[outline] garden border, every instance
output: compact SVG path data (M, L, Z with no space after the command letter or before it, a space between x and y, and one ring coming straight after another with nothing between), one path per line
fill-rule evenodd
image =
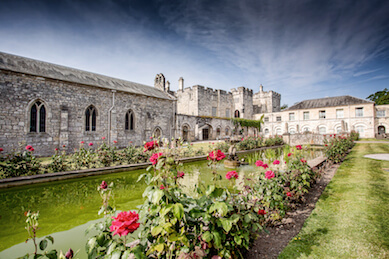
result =
M106 167L85 169L80 170L60 172L17 177L10 178L0 179L0 189L33 184L38 183L42 183L54 181L70 179L86 177L126 171L131 171L146 168L153 164L150 162L145 163L133 164L126 165L122 165ZM241 154L250 153L263 150L283 147L285 145L277 145L279 146L264 147L248 150L237 151L236 154ZM207 155L203 155L205 156L200 156L184 158L177 160L184 163L189 162L193 162L205 160L207 159Z

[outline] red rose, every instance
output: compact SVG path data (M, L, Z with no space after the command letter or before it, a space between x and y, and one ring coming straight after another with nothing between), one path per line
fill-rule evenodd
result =
M263 164L262 166L264 169L268 168L268 165L267 164Z
M146 143L145 142L144 148L144 152L152 150L159 146L157 141L151 141Z
M263 215L267 214L265 210L260 209L259 211L258 209L258 215Z
M149 160L150 160L150 163L151 161L153 165L157 164L159 157L163 155L163 154L161 151L160 153L156 153L151 156Z
M24 148L27 150L31 150L32 148L32 146L30 145L28 145Z
M118 141L114 140L113 143L116 144L117 142Z
M288 156L289 158L292 154L293 153L288 153L287 157Z
M257 161L256 161L255 165L258 167L263 165L263 161L259 160Z
M304 163L308 162L304 159L299 160L303 163Z
M280 162L279 160L275 160L273 163L273 165L277 165L281 163Z
M4 151L3 150L3 148L0 148L0 152Z
M33 150L34 152L34 148L31 147L30 151L32 152Z
M79 143L83 144L86 142L82 141Z
M226 177L229 181L231 178L233 178L237 179L238 177L238 175L236 171L229 171L231 172L227 172Z
M296 149L299 150L303 149L302 148L302 146L300 145L296 145Z
M105 140L105 137L103 135L102 140Z
M139 226L141 224L136 222L140 219L138 213L129 211L128 212L124 211L120 213L115 217L111 217L115 220L111 222L113 223L110 227L110 231L115 233L112 234L114 235L125 236L129 234L129 233L133 233Z
M161 190L165 189L164 185L161 184L160 188Z
M207 158L208 160L219 161L225 158L225 156L223 152L220 151L222 150L218 150L216 151L211 151L208 156Z
M106 182L104 181L102 181L101 185L100 183L100 188L105 190L105 188L106 190L108 186Z
M292 197L292 194L289 192L288 191L286 195L289 197Z
M177 172L177 178L183 178L185 174L184 172Z
M93 146L93 145L92 141L90 144L89 142L89 146Z
M269 170L270 171L266 171L265 174L265 178L270 179L275 177L275 176L274 172Z
M58 148L55 148L55 151L58 151ZM2 150L1 149L1 151L2 151Z

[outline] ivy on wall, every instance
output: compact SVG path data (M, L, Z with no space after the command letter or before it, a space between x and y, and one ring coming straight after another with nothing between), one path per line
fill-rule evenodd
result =
M257 128L259 130L261 129L261 125L263 122L263 115L260 120L254 120L239 118L232 118L233 123L236 127L238 125L242 127L250 127Z

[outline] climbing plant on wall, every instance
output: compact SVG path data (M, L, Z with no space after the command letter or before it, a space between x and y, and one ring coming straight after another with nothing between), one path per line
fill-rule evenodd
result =
M250 128L248 127L257 128L259 131L261 128L261 124L263 124L263 119L264 115L262 115L262 117L258 120L254 120L239 118L232 118L232 121L235 126L241 126L242 128L245 127Z

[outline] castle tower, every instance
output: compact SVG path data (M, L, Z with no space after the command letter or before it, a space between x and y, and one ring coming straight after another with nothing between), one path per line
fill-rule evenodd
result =
M155 87L161 90L161 91L165 91L165 83L166 81L164 76L161 72L160 74L157 74L155 78L154 87Z

